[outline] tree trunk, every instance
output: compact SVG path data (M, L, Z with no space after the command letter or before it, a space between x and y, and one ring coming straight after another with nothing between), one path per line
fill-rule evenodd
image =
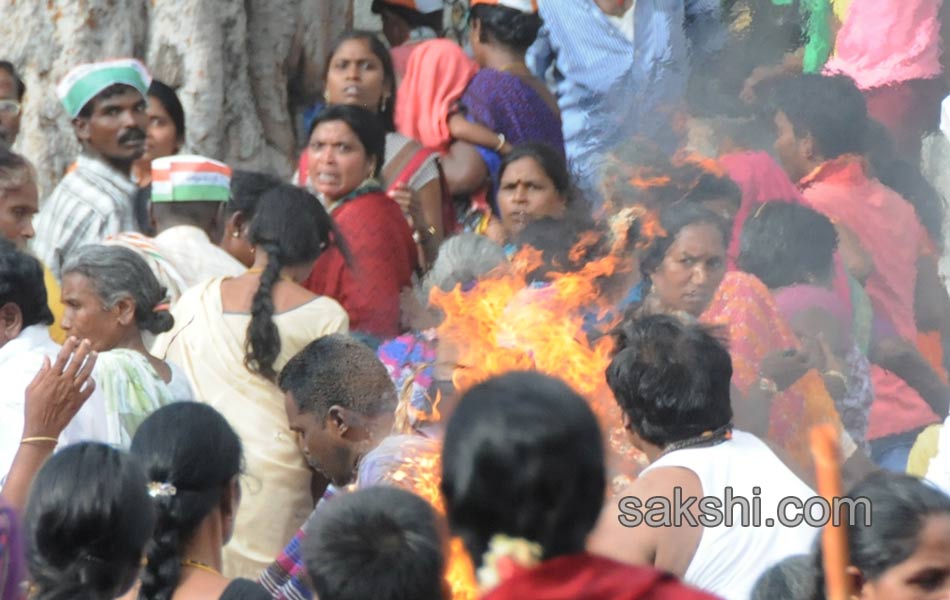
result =
M3 42L3 58L15 63L28 87L17 148L37 166L42 198L49 193L80 151L69 120L55 93L55 86L72 67L85 62L128 56L143 59L154 77L176 88L185 110L187 123L186 151L221 159L233 167L261 169L289 177L299 142L297 113L319 97L327 51L335 38L353 22L352 0L0 0L0 38Z

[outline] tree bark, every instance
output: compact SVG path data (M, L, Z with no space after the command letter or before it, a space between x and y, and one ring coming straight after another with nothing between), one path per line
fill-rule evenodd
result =
M24 101L21 131L15 148L36 164L42 198L50 192L80 151L72 127L55 94L55 86L72 67L85 62L130 56L143 60L154 77L176 88L187 115L186 151L221 159L236 168L252 168L290 177L299 140L298 113L320 96L326 54L334 39L353 23L353 0L0 0L0 39L5 40L1 58L15 63L28 87Z

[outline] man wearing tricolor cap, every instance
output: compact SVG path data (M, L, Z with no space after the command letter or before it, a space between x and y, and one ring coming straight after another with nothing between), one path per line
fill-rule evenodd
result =
M130 178L131 164L143 154L147 124L146 97L151 78L145 67L135 59L121 59L104 62L85 64L71 70L57 88L57 93L66 112L71 119L75 134L82 147L73 171L66 175L42 206L36 225L37 234L33 246L35 254L51 268L58 279L63 261L82 245L99 242L111 235L137 228L131 198L137 188Z
M374 0L371 6L372 13L380 15L383 25L383 32L391 48L391 54L398 80L405 72L409 57L417 42L438 37L443 28L443 0Z
M216 277L228 277L240 275L245 271L245 266L212 241L221 239L223 205L229 200L232 169L222 163L202 156L175 155L152 160L151 214L155 222L158 233L153 241L158 250L176 269L188 287Z

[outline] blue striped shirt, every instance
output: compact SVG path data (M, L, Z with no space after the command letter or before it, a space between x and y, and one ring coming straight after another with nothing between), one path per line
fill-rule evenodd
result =
M635 40L630 41L593 0L540 0L540 13L545 25L528 53L528 64L537 76L546 79L550 71L561 112L567 153L578 184L588 195L597 188L601 158L605 152L637 135L649 138L672 150L675 144L670 118L684 96L690 67L690 53L694 62L707 57L723 46L726 31L722 23L719 0L637 0L634 9Z

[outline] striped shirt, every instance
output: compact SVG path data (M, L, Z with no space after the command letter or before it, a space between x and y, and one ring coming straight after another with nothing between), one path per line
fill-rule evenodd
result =
M527 53L528 66L542 80L552 73L553 89L560 107L566 150L577 183L587 194L596 193L603 155L617 145L639 135L655 140L665 146L674 147L671 124L673 113L684 98L691 63L701 62L723 46L726 32L721 22L719 0L637 0L633 8L634 36L630 40L593 0L541 0L539 13L544 23L537 40Z
M378 485L392 485L425 497L414 485L418 482L432 481L432 477L438 472L439 464L413 460L413 457L439 456L441 452L441 442L418 430L415 434L397 434L387 437L374 449L365 455L359 464L356 482L345 488L338 488L330 485L307 520L276 559L260 576L258 581L270 594L274 600L310 600L316 597L308 586L308 576L303 549L309 523L319 516L328 501L345 493Z
M137 188L128 176L116 170L101 160L81 153L76 162L76 168L64 177L43 204L36 222L36 236L32 243L34 253L53 273L59 281L63 264L80 246L98 243L121 232L137 230L131 198Z

